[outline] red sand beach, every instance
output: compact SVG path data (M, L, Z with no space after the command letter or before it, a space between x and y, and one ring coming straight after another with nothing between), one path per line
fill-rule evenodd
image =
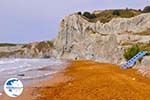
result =
M71 63L65 71L66 72L59 73L54 75L52 79L40 82L38 84L34 84L27 87L26 86L23 93L20 97L14 98L10 98L4 94L0 96L0 100L150 100L150 79L145 77L144 77L135 70L134 69L130 69L124 70L119 68L118 66L110 64L99 63L90 61L72 61Z

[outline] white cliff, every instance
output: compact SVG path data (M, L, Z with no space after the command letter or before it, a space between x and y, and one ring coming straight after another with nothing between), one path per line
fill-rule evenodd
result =
M150 35L143 36L139 35L135 35L133 34L138 33L146 31L150 29L150 13L145 13L147 14L143 14L130 18L117 18L113 19L109 22L104 24L99 22L99 21L95 23L89 22L82 17L81 15L75 14L70 15L65 17L62 21L60 26L60 30L58 35L54 42L54 45L58 53L58 58L69 59L88 59L105 62L115 63L119 64L123 61L124 61L123 55L124 49L127 47L122 45L127 42L133 43L150 43Z

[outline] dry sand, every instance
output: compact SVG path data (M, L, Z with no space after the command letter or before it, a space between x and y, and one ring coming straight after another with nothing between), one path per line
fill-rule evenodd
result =
M17 98L8 98L6 95L0 96L0 100L150 100L150 79L142 76L143 75L138 74L136 70L131 69L125 70L119 68L118 66L110 64L98 63L90 61L75 61L70 64L70 65L71 66L66 69L65 73L61 73L54 75L54 77L50 80L44 81L38 84L31 85L30 87L26 87L25 90L21 96Z

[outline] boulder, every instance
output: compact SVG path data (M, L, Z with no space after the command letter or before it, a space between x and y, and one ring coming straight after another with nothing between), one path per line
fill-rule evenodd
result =
M143 74L145 76L150 76L150 56L146 56L142 59L140 67L138 68L139 72Z

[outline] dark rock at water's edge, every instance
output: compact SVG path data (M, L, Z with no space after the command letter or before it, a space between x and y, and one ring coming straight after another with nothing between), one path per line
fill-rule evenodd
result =
M25 76L25 74L19 74L16 76Z

